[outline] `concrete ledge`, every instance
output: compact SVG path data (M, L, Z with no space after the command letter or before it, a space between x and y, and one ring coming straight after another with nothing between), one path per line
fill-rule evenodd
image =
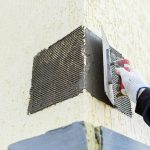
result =
M130 138L113 131L107 128L103 127L98 127L100 128L96 128L96 135L99 135L97 139L99 140L97 141L100 141L101 150L150 150L150 146L148 146L132 139Z
M12 144L8 147L8 150L51 150L49 149L58 150L149 150L150 148L150 147L134 140L118 133L104 127L97 127L95 128L90 124L83 122L76 122L72 124L65 127L64 127L50 131L42 135L25 140Z
M49 149L58 150L91 150L89 149L88 148L88 143L86 135L89 135L90 133L87 134L87 129L88 130L91 131L89 126L86 130L86 128L84 122L77 122L68 126L54 130L48 132L42 135L25 140L18 142L9 146L8 150L51 150ZM93 129L94 131L94 128ZM94 132L93 133L94 135Z

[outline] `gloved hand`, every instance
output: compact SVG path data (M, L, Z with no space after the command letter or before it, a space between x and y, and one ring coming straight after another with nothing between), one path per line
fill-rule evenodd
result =
M139 94L141 94L141 90L142 90L143 93L143 91L147 86L148 88L148 86L143 79L139 74L132 71L130 71L130 72L126 70L122 67L118 68L116 68L116 73L120 75L122 80L123 86L124 84L125 90L127 95L130 99L131 100L136 103L137 101L137 96L138 96L141 96ZM139 93L138 95L137 94L137 93L140 88L141 88L141 89Z

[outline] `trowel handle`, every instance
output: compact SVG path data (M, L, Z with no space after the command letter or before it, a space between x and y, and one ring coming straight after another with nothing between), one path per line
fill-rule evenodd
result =
M126 70L130 72L130 63L128 59L122 59L117 61L116 60L115 64L120 67L122 67ZM120 79L120 84L119 88L120 86L119 91L122 91L120 92L124 95L126 95L125 88L121 80L121 76Z

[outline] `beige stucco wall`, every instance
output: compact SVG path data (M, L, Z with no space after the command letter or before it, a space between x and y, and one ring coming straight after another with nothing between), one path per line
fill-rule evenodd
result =
M141 117L135 114L132 119L131 119L92 97L86 92L74 98L58 104L32 115L27 115L27 110L29 99L29 92L31 84L31 79L33 56L42 49L47 47L73 30L81 24L85 25L95 32L97 35L101 36L100 27L102 24L112 46L119 50L126 56L132 60L133 66L141 72L149 84L150 82L150 78L148 72L150 72L149 62L150 50L149 51L150 43L149 37L150 31L149 25L150 21L149 15L150 11L150 4L149 0L139 1L141 0L90 0L92 1L84 0L44 0L46 1L38 0L0 0L0 55L0 97L1 101L0 108L0 149L6 150L8 145L16 141L41 134L47 131L76 121L83 120L98 126L102 125L134 138L142 142L150 144L150 130L144 123Z
M117 0L87 0L84 4L84 10L85 20L84 24L100 36L101 36L101 25L106 33L109 41L112 46L124 54L124 56L130 59L132 64L133 68L143 75L148 84L150 84L150 75L149 77L150 71L150 40L149 36L150 32L150 1L148 0L123 0L125 1ZM150 146L150 128L146 126L139 115L135 114L132 119L126 117L108 106L104 105L97 101L91 102L94 106L90 106L94 109L92 111L95 117L94 121L97 124L101 123L108 127L125 134L126 135L145 143L148 143ZM99 121L95 119L99 117ZM102 121L101 118L105 118ZM96 111L96 113L93 112Z
M69 104L64 103L63 105L61 104L57 107L54 106L38 113L37 114L28 116L27 114L27 110L29 99L29 92L31 85L31 81L33 58L39 51L50 46L53 43L64 36L69 33L77 27L82 24L83 18L83 4L82 0L43 0L0 0L0 98L1 102L0 107L0 150L6 150L8 144L25 138L34 136L45 132L62 124L73 122L75 120L80 118L80 110L75 111L74 113L73 108L78 107L77 101L73 103L71 100ZM69 105L68 110L64 108L65 105Z

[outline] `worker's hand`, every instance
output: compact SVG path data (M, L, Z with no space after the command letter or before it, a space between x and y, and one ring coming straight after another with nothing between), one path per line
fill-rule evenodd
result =
M143 79L139 74L132 71L130 71L130 72L126 70L122 67L118 68L116 68L116 73L120 75L122 80L123 86L124 84L125 90L127 95L130 99L131 100L136 103L137 99L137 93L139 89L140 88L144 87L148 87L147 83L146 85Z

